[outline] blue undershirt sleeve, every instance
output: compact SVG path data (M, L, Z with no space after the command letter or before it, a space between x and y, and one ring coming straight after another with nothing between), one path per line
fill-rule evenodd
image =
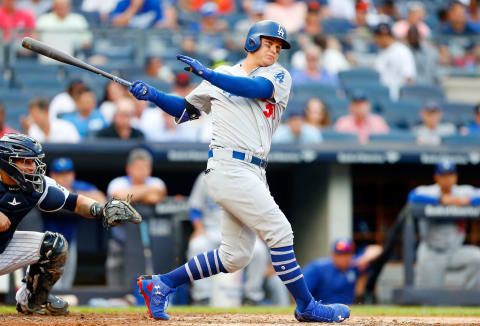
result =
M425 195L418 194L414 189L413 191L411 191L408 197L408 201L409 203L418 204L439 204L439 198L437 197L433 197Z
M162 92L155 90L155 95L152 101L154 103L164 111L171 116L179 118L183 113L185 109L185 99L178 96L166 94Z
M258 77L254 78L233 76L213 71L210 77L207 79L210 83L232 94L243 97L250 98L270 99L273 95L274 87L271 81L263 77Z

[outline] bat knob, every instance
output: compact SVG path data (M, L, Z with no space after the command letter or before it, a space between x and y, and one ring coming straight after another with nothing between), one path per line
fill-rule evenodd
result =
M145 96L146 95L148 91L146 87L143 87L142 91L142 95Z

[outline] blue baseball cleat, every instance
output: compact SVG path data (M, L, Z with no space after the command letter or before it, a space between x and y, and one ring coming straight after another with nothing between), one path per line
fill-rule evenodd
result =
M305 309L305 311L301 313L296 309L295 312L295 318L300 322L341 322L350 317L350 309L347 305L341 304L335 304L325 305L312 299L309 304Z
M140 291L144 298L147 306L150 317L151 317L157 320L168 320L170 316L164 312L167 307L169 302L169 296L175 292L175 289L170 287L160 280L159 275L144 275L137 278L137 283L139 287Z

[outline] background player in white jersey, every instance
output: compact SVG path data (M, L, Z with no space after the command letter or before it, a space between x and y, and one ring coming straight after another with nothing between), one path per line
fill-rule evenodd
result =
M212 114L212 137L207 168L205 172L205 181L209 194L225 210L222 219L222 243L218 249L199 254L182 266L167 274L139 277L138 284L147 304L150 315L156 319L168 319L165 308L169 295L174 292L176 287L187 282L204 278L222 272L234 272L245 267L251 259L257 234L268 245L275 270L296 301L295 318L300 321L339 322L349 317L350 309L342 304L324 305L314 300L307 287L293 250L293 233L289 222L272 197L267 184L265 170L272 137L286 108L291 88L291 78L287 70L277 63L281 50L290 48L284 27L273 21L261 21L251 27L245 42L246 57L244 61L231 67L221 66L214 71L205 67L197 60L181 55L176 58L190 66L186 68L205 80L184 99L163 93L140 81L135 81L129 91L138 99L151 101L176 119L178 123L198 118L200 111Z
M115 226L128 220L135 223L141 223L141 217L128 203L117 200L108 201L105 206L84 195L72 193L45 175L46 164L42 162L44 155L42 147L34 138L21 134L7 134L0 139L0 275L8 274L20 268L28 266L24 283L16 293L17 309L20 313L33 314L63 315L68 313L68 303L50 294L50 290L63 274L68 252L68 245L63 235L48 231L44 233L23 231L16 231L17 226L29 211L36 206L43 212L55 212L63 208L88 218L101 218L105 225Z
M199 254L219 247L221 243L221 217L223 214L223 209L214 202L212 198L208 195L204 180L204 173L202 172L196 179L189 197L189 203L190 217L194 231L190 238L187 254L187 259L192 259ZM263 241L257 239L251 261L245 269L245 281L243 287L243 303L249 305L258 305L265 297L265 291L263 287L266 275L271 263L268 254L268 249ZM195 304L208 305L212 294L212 278L205 278L192 283L191 292L192 298ZM284 303L289 301L288 295L281 284L277 285L277 280L269 278L267 284L268 290L278 297L272 298L272 303Z

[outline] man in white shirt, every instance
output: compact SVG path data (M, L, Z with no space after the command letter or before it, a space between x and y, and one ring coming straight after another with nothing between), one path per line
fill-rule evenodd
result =
M55 48L67 53L73 55L75 50L79 48L89 48L93 36L89 30L89 24L81 14L71 13L71 4L70 0L54 0L52 12L43 15L39 17L36 28L39 33L40 40ZM57 62L44 56L38 58L44 63L57 63Z
M107 195L109 198L113 197L122 199L126 199L127 195L132 195L131 202L150 205L154 205L164 199L167 194L167 189L165 184L160 178L151 176L153 159L150 153L146 149L138 148L131 151L127 159L126 171L127 175L118 177L112 180L107 187ZM111 287L126 286L130 286L131 282L125 280L126 276L125 271L125 251L126 231L124 227L121 227L117 230L112 229L112 236L108 242L108 250L106 264L107 285Z
M49 104L47 100L42 98L34 98L29 104L29 116L23 120L25 129L29 136L33 137L41 143L78 143L80 140L80 136L74 125L67 121L59 119L49 119Z
M76 101L81 93L88 87L82 80L78 79L72 79L70 82L66 91L58 94L54 97L50 103L49 110L49 116L50 120L53 120L59 118L59 115L76 111Z
M390 25L386 23L379 23L374 30L376 44L381 49L375 60L375 69L379 72L381 82L390 89L390 97L395 100L398 99L400 88L406 84L413 83L416 77L416 68L414 58L410 49L405 45L395 40L392 34Z
M443 137L455 134L456 132L456 128L454 124L448 122L444 123L440 123L442 118L442 114L441 107L437 102L433 101L427 101L423 106L420 113L421 119L422 117L423 124L414 128L414 132L417 138L417 143L420 145L440 145Z

